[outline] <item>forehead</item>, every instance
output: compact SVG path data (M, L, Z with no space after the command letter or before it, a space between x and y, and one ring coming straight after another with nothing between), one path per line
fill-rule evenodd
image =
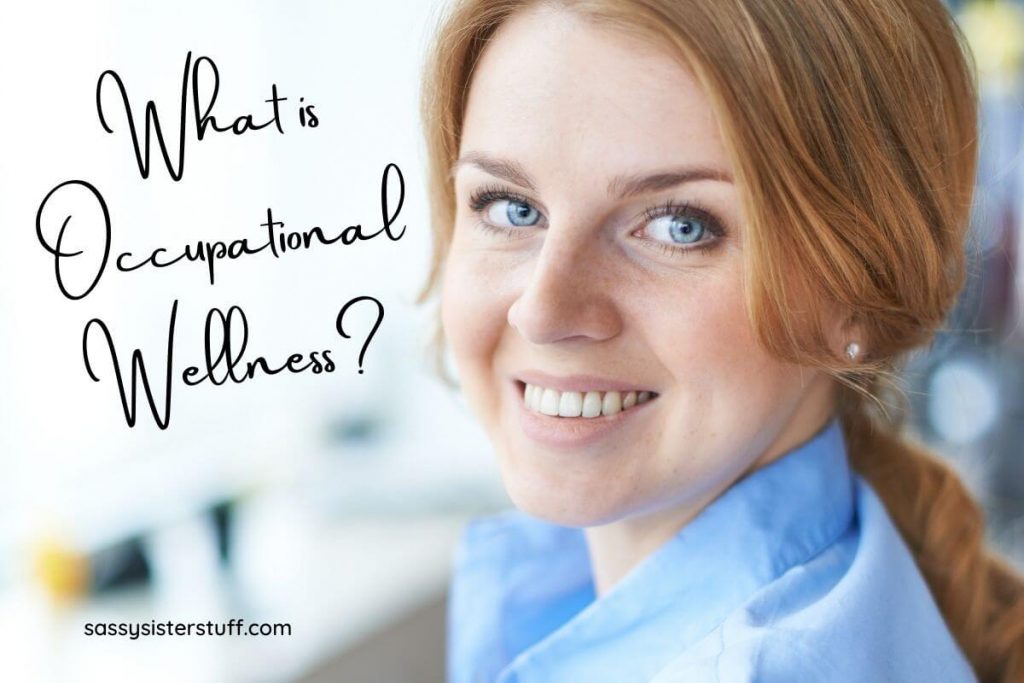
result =
M492 37L475 71L468 98L461 148L517 160L533 174L557 168L560 176L604 174L610 176L627 171L692 164L730 170L710 100L680 59L654 40L584 18L569 10L540 6L525 10L508 19Z

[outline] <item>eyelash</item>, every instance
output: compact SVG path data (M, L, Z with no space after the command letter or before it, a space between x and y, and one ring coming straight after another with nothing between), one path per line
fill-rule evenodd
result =
M719 222L709 210L694 202L668 202L647 209L642 213L645 220L644 227L653 220L667 216L678 216L698 219L713 237L686 247L673 245L650 239L643 239L649 246L669 255L678 256L690 252L708 253L726 233ZM491 204L497 201L509 201L527 204L534 206L530 199L523 195L498 186L485 186L474 192L469 199L469 206L479 216ZM496 226L480 218L477 226L485 231L506 236L512 240L519 229Z

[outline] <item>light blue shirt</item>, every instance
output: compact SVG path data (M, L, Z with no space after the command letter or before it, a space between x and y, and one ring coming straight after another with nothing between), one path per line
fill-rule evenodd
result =
M741 683L857 682L954 683L977 680L945 623L909 551L873 489L849 467L841 426L835 417L809 441L736 482L652 555L646 558L597 600L583 530L544 522L515 511L475 520L467 527L457 551L448 612L448 671L450 683L627 683L636 681Z

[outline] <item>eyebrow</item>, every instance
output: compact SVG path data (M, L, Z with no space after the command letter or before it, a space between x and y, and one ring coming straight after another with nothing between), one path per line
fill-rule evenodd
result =
M700 166L676 168L645 175L635 174L618 176L610 181L606 191L611 196L622 199L642 194L668 189L682 184L708 180L727 183L733 183L732 175L720 169ZM464 165L474 166L489 174L520 186L534 192L536 187L522 166L513 161L496 158L477 152L469 152L460 157L453 165L451 172L452 176Z

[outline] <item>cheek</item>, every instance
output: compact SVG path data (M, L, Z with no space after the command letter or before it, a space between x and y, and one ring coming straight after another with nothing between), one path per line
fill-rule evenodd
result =
M695 278L686 296L680 296L678 305L653 308L646 314L657 317L657 323L648 327L656 331L651 340L662 362L678 384L686 389L689 399L701 405L691 406L722 426L731 417L771 399L771 393L783 388L789 375L789 367L767 353L759 344L747 315L741 280L737 274L730 271L717 278Z
M681 293L671 305L663 299L643 309L646 344L668 376L660 427L646 432L637 445L637 452L650 454L636 467L632 478L644 501L680 501L682 496L693 501L720 489L746 467L767 443L761 428L789 412L800 390L799 374L761 348L747 316L742 285L736 271L728 271L715 278L705 272L687 282L676 281L672 289Z
M442 284L441 317L445 336L459 365L478 355L485 346L485 333L489 324L489 315L487 303L475 295L477 288L468 286L474 278L457 258L449 258L444 273Z
M469 400L480 408L484 397L497 395L492 386L494 365L498 347L507 324L508 300L502 294L503 284L498 276L503 270L487 263L487 259L482 259L453 247L446 261L442 282L441 317L446 341L454 357L459 372L460 382Z
M677 390L675 400L669 403L670 415L662 440L654 445L688 443L688 458L681 463L675 450L662 450L666 459L660 467L679 474L697 490L714 490L769 447L800 402L810 376L806 372L771 355L758 343L756 333L747 315L740 277L724 277L715 282L708 280L702 291L686 298L673 320L663 320L661 339L674 341L679 345L674 348L662 342L657 353L673 378ZM672 474L665 474L663 479L674 480Z

